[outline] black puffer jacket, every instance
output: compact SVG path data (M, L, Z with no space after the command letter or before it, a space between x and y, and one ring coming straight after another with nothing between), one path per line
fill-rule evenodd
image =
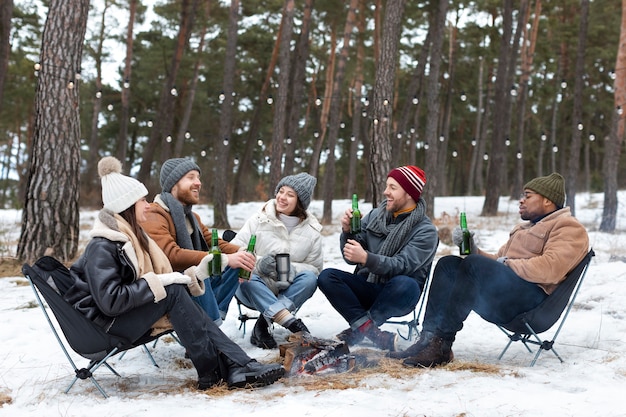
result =
M122 314L142 305L155 302L155 296L145 279L137 279L135 268L123 248L123 243L109 240L103 237L96 237L91 240L80 259L70 268L70 272L75 282L73 286L67 293L65 297L75 308L97 324L106 329L112 324L115 316Z

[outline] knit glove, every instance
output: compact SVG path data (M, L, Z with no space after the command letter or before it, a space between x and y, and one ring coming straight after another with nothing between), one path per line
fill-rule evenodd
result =
M163 286L167 286L173 284L188 284L191 282L191 278L188 276L178 272L159 274L157 276Z
M209 254L202 258L201 262L195 267L195 275L198 280L203 280L209 277L209 271L208 267L213 258L213 254ZM221 260L222 272L228 264L228 258L226 254L221 254Z
M267 278L271 280L276 281L278 278L276 267L276 261L273 255L267 255L262 258L257 262L255 267L258 274L261 278Z
M453 243L457 246L461 246L463 239L463 232L461 228L457 226L453 230L452 235L452 239ZM470 230L470 249L472 254L476 253L477 249L474 240L474 232Z

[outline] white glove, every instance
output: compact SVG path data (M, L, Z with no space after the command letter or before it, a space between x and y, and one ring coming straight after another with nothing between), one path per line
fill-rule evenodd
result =
M187 284L191 283L191 278L188 276L178 272L173 272L171 273L166 273L157 275L163 286L167 286L173 284Z
M201 261L197 266L195 270L195 274L198 279L199 280L203 280L209 277L208 270L209 264L212 260L213 258L213 254L209 254L204 257L203 257Z
M504 256L503 257L499 257L497 258L497 262L504 264L505 264L505 263L508 258L509 257Z

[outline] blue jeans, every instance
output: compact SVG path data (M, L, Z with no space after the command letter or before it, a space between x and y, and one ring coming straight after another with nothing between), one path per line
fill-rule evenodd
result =
M423 327L425 331L430 331L445 339L453 341L457 332L462 329L464 321L472 310L489 322L497 324L505 324L511 321L514 317L539 305L548 295L536 284L527 281L518 276L513 270L504 264L480 255L470 255L465 258L454 256L447 256L440 259L435 267L426 308Z
M272 292L258 275L252 274L250 280L241 283L236 292L236 296L239 301L246 306L261 312L270 323L273 316L281 310L286 309L292 313L296 311L303 305L305 301L312 297L317 287L317 276L311 271L304 271L297 274L289 287L279 292L278 297Z
M370 318L378 327L392 317L400 317L408 314L414 310L419 300L422 289L417 280L411 277L403 275L395 276L385 283L377 284L367 282L367 276L355 274L337 269L329 268L322 271L318 279L318 285L331 304L354 330L364 323Z
M238 275L240 270L227 267L220 277L211 278L211 277L205 279L205 292L202 296L192 297L208 315L211 319L219 325L225 318L231 301L238 287L239 282Z

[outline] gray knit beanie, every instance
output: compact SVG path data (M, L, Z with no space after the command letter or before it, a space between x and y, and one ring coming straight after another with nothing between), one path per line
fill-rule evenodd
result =
M196 170L201 173L199 166L189 158L173 158L165 161L160 172L160 183L163 192L170 192L175 184L190 171Z
M282 186L288 186L294 189L298 197L306 210L309 207L313 193L317 180L316 178L307 173L299 173L299 174L287 176L280 180L275 190L275 196Z
M534 178L524 185L524 189L529 189L538 193L547 198L560 208L564 206L565 200L565 189L563 176L557 173L553 173L549 175L541 177Z

